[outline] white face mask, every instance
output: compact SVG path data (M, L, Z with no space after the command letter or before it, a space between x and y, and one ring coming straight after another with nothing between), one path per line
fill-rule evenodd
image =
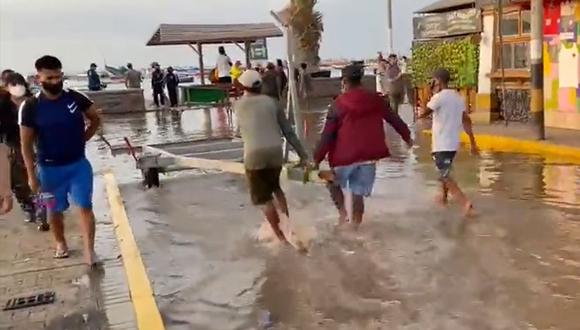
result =
M26 90L25 86L21 85L9 85L8 88L9 93L14 97L18 97L16 98L22 97L26 94Z

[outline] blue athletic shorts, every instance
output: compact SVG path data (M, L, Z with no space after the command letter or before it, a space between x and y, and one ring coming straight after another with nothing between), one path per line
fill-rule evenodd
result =
M336 182L341 188L350 190L354 195L368 197L370 196L373 190L376 174L376 165L374 164L357 164L345 166L335 167L334 170Z
M432 156L436 166L439 172L441 180L446 179L450 176L451 171L454 158L455 158L456 152L454 151L441 151L439 152L433 152Z
M84 157L80 160L71 164L60 166L38 166L38 175L42 192L52 193L55 197L55 206L50 210L59 213L66 211L69 207L69 195L73 204L81 208L88 209L92 209L93 177L92 167L89 161Z

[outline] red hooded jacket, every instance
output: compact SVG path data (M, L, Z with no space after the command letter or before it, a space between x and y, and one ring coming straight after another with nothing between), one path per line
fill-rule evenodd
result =
M388 103L378 94L361 88L357 88L340 95L330 106L321 139L314 155L314 160L317 164L323 161L328 153L330 167L345 166L361 162L378 160L390 156L386 140L386 136L383 124L383 120L389 123L407 143L411 142L410 132L408 127L398 115L390 109Z

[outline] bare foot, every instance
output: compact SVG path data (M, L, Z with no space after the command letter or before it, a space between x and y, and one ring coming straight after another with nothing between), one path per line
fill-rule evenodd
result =
M471 217L473 214L473 205L471 201L466 201L463 207L463 216L466 217Z
M443 207L447 206L448 203L448 199L442 194L438 194L435 198L436 205L437 204Z
M0 215L6 214L10 212L12 210L13 206L13 199L12 196L1 199Z
M88 266L93 267L97 266L100 262L94 250L88 253L85 253L85 262Z

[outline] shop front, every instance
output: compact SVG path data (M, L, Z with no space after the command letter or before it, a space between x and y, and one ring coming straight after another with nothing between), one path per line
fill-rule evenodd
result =
M544 40L543 44L544 56L544 80L545 126L551 127L580 130L580 59L579 55L580 39L580 2L574 1L546 0L544 4Z

